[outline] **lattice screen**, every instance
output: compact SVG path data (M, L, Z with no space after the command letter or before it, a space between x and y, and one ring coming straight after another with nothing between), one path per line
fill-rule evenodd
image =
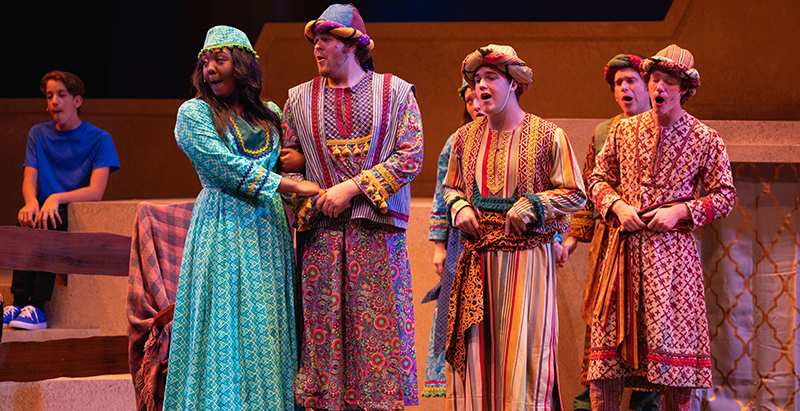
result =
M714 388L697 391L693 408L700 410L796 410L800 396L800 352L797 341L800 318L798 267L800 251L800 164L757 164L733 163L733 170L738 200L731 215L699 230L705 276Z

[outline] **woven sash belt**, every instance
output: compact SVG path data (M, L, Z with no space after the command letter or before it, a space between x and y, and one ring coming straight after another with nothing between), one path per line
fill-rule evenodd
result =
M479 239L462 232L462 242L463 250L454 279L449 308L449 315L447 331L446 359L460 375L464 375L466 364L466 349L465 334L472 325L478 324L483 320L484 306L483 278L481 267L481 253L488 251L511 251L531 249L548 242L552 242L552 234L546 235L527 230L521 235L515 234L513 230L507 235L503 232L506 218L505 213L484 211L477 217L482 234Z

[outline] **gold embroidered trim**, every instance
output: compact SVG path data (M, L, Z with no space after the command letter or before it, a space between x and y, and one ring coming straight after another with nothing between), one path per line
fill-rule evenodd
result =
M249 188L247 194L251 196L252 192L256 185L259 181L263 174L264 170L262 167L259 171L258 175Z
M513 135L513 131L503 131L496 133L490 129L489 134L490 140L487 169L487 186L491 193L496 195L502 190L505 185L505 175L507 167L508 157L508 143Z
M240 142L242 149L247 153L253 155L257 155L263 152L268 149L269 144L266 144L269 142L265 142L265 146L260 149L255 151L247 149L241 133L237 125L231 116L229 118L236 132L238 138Z
M400 187L397 182L394 176L384 166L379 164L373 168L379 173L379 174L390 186L393 193L397 193L400 189Z
M354 139L340 139L328 140L326 143L328 147L334 147L331 154L338 158L345 156L349 156L353 155L361 157L366 156L368 152L372 135L367 135L360 138Z
M364 185L368 185L367 189L367 193L370 198L379 208L382 213L387 212L388 208L386 201L390 196L389 194L381 184L379 180L374 176L372 172L368 171L362 174L360 182Z
M327 140L327 146L338 145L352 145L359 144L370 141L372 136L369 134L362 137L354 139L337 139Z

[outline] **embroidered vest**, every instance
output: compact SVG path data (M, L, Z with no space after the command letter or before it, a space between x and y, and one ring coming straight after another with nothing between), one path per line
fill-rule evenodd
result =
M306 161L306 179L315 182L325 190L351 177L338 175L326 143L328 139L324 129L324 102L326 85L323 77L318 77L310 81L297 86L289 90L288 101L293 111L295 125ZM399 125L399 109L414 86L391 74L372 73L371 78L372 108L372 133L367 154L363 162L362 170L367 170L384 161L393 153L397 140L397 129ZM365 218L378 223L390 225L407 230L410 207L410 187L405 185L387 201L387 213L382 213L363 195L358 195L351 200L352 207L334 219L323 216L316 225L320 227L326 227L357 218Z
M515 192L519 194L534 194L553 189L550 179L552 164L553 138L558 126L527 112L520 127L522 133L518 147L517 184ZM457 143L460 148L459 154L462 160L463 179L466 183L464 189L466 196L472 203L476 197L472 182L476 181L476 169L482 138L488 125L488 118L481 117L458 130ZM537 233L546 234L569 232L569 217L560 215L557 219L545 221L541 227L532 229Z

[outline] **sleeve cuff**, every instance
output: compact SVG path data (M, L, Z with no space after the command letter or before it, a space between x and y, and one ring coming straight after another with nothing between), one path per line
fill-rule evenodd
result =
M446 240L448 231L450 226L448 222L446 213L431 213L429 227L429 234L428 239L431 241L442 240L442 241Z
M540 197L535 194L522 194L520 200L515 203L514 208L527 224L532 224L534 228L541 228L544 224L546 218L545 211L545 207Z
M360 176L353 179L370 202L382 213L386 213L388 210L387 202L391 195L372 170L369 170L362 173ZM377 168L383 167L379 165L375 167Z
M459 196L454 199L448 204L449 213L449 217L451 225L454 225L454 221L455 217L464 207L471 206L471 204L467 201L465 197Z

